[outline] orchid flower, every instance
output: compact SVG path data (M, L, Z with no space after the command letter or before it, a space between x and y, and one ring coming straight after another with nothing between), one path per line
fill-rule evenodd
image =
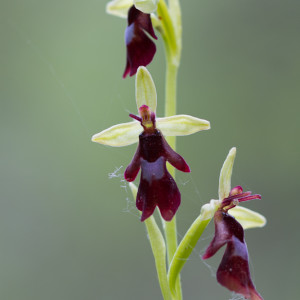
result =
M125 170L124 176L127 181L132 182L136 177L141 167L141 176L136 201L136 206L142 213L141 221L143 221L153 214L155 207L158 206L162 216L166 221L170 221L176 213L181 201L180 193L175 181L167 170L166 163L167 161L180 171L185 172L190 172L190 168L182 157L173 150L168 144L161 133L156 127L155 113L151 111L148 106L142 105L139 109L139 116L129 115L134 119L138 120L143 128L143 132L139 136L139 144L132 161Z
M250 294L253 300L262 299L256 291L250 277L248 262L248 256L246 244L243 239L243 230L248 228L263 227L266 223L265 217L258 213L246 208L236 205L240 202L255 199L260 199L260 195L251 195L251 192L243 193L242 188L239 186L231 190L231 178L233 166L236 154L236 148L232 148L229 153L221 169L219 180L219 200L213 200L202 206L200 214L187 231L176 251L169 269L169 283L172 293L175 294L175 286L177 278L184 265L211 219L214 218L216 229L215 237L202 259L207 259L217 251L222 246L227 242L227 249L217 273L218 282L232 291L242 294L247 298ZM231 215L227 214L230 208Z
M221 171L219 183L219 200L211 200L210 204L207 204L202 207L202 214L208 215L214 212L215 236L205 252L202 258L207 259L214 255L222 246L227 245L224 255L217 271L217 279L220 284L232 291L243 295L246 299L259 300L263 299L256 290L250 276L247 245L244 240L244 228L263 227L266 223L266 219L261 215L248 209L237 206L240 202L256 199L261 199L260 195L251 195L251 192L243 192L242 186L238 186L230 190L230 184L233 164L236 152L236 148L232 148L225 161ZM232 215L228 213L229 209Z
M238 203L254 199L261 199L261 195L251 195L251 192L245 192L244 194L241 186L237 186L231 190L229 197L225 198L214 215L215 231L215 236L202 257L203 259L207 259L211 257L223 246L227 243L227 246L221 262L217 271L217 279L219 283L230 290L243 295L246 299L257 300L261 300L263 299L256 290L250 276L247 246L244 239L244 230L240 223L232 216L227 212L231 209L235 207Z
M157 39L152 24L150 14L156 10L158 0L137 0L133 1L127 0L115 0L108 3L106 9L108 13L122 17L127 17L128 21L128 26L125 31L125 41L127 52L126 66L123 75L124 79L128 74L132 77L136 73L139 66L147 66L152 60L156 51L156 46L150 36L154 39Z
M188 135L202 130L206 130L210 128L210 122L187 115L178 115L162 118L156 118L157 95L154 83L150 74L145 67L139 67L136 78L136 100L139 116L129 114L135 121L113 126L96 134L92 137L92 141L111 146L124 146L132 144L139 141L137 149L132 161L126 169L124 176L128 182L134 181L141 167L141 177L136 202L136 206L142 213L141 222L151 216L156 206L158 206L162 216L166 221L170 221L176 212L180 203L180 193L176 184L166 167L166 162L168 162L176 168L184 172L190 172L189 166L186 164L185 160L170 147L163 136L169 136Z
M155 44L152 40L148 35L155 39L157 39L152 26L150 15L142 12L135 8L133 5L128 12L128 26L125 31L125 42L127 49L127 61L123 77L124 79L128 74L132 77L136 73L139 66L147 66L152 60L155 54L156 50Z

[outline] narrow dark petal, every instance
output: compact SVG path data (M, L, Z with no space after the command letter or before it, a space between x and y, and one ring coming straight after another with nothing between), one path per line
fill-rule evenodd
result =
M261 195L257 194L253 195L251 195L243 197L238 199L240 203L241 202L252 200L259 200L261 199Z
M123 76L124 79L129 73L130 76L135 75L139 66L147 66L152 60L154 56L156 51L156 47L153 41L148 37L147 32L151 36L156 39L152 25L150 15L143 13L137 9L133 6L129 11L128 18L128 26L125 31L125 42L127 49L127 60L125 70Z
M239 194L235 194L226 198L223 199L222 203L223 207L228 205L236 199L238 200L239 198L244 197L252 194L251 193L249 190L248 192L246 192Z
M183 172L190 172L190 169L188 165L185 161L182 156L181 156L172 149L163 137L163 145L165 152L165 156L168 162L174 167L179 170Z
M140 164L141 166L140 159L140 145L138 145L137 149L133 158L131 162L127 167L124 173L124 178L129 182L130 182L134 181L140 169Z
M138 116L131 114L129 114L130 117L140 122L142 122L142 118Z
M232 204L232 206L231 207L226 209L227 210L237 205L235 203L234 205L234 200L241 202L258 199L259 200L261 199L261 195L257 194L251 195L251 191L248 191L243 193L230 195L230 196L224 199L223 199L221 207L223 208L227 206Z

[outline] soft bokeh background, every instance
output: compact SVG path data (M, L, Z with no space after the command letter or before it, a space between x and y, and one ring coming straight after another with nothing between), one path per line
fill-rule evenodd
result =
M145 232L144 224L140 223L134 202L122 179L122 173L135 151L135 146L114 149L91 143L91 135L114 124L129 121L128 112L136 112L134 96L134 78L122 80L121 76L125 65L125 47L122 38L127 21L105 14L105 1L51 0L0 0L0 131L1 135L0 226L0 298L4 300L30 300L161 299L151 252ZM178 183L182 193L182 204L178 213L179 239L200 211L200 206L217 196L218 176L223 161L232 145L238 148L232 183L262 194L264 200L249 202L246 206L264 214L268 220L266 228L246 231L246 237L251 258L251 268L257 288L266 299L296 299L299 295L299 136L300 4L299 0L202 0L198 1L182 1L183 21L183 49L178 88L178 112L194 115L211 121L212 130L195 135L178 139L178 152L184 156L192 169L192 174L178 174ZM204 264L200 257L212 237L213 228L212 224L184 268L182 279L185 299L230 299L233 295L216 283L214 275L222 254ZM149 68L157 86L159 102L159 115L163 115L164 75L164 57L162 44L159 38L157 55Z

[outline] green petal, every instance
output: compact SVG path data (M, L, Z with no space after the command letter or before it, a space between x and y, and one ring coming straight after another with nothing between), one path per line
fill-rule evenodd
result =
M233 216L234 216L244 229L254 228L258 227L262 227L266 225L266 218L262 215L256 212L241 206L237 206L232 209L228 212Z
M174 116L162 118L157 118L156 122L158 130L159 128L165 136L176 136L189 135L202 130L206 130L210 129L210 123L209 121L197 118L187 115L176 115Z
M225 160L220 173L219 182L219 200L223 200L224 198L228 197L229 194L231 189L231 179L233 166L236 154L236 149L234 146L229 152L229 153Z
M133 2L136 8L141 11L148 14L155 12L157 8L157 4L159 0L133 0Z
M137 142L138 140L139 135L142 131L142 128L139 122L135 121L131 122L115 125L96 134L92 136L92 141L95 142L106 145L117 147L125 146L130 145Z
M137 107L138 111L139 109L142 105L146 105L150 108L152 112L156 112L157 101L157 97L156 90L153 80L150 73L149 72L144 66L138 68L136 76L136 99Z
M114 0L107 3L106 8L106 12L109 14L124 18L127 18L129 8L133 5L133 1L131 0Z

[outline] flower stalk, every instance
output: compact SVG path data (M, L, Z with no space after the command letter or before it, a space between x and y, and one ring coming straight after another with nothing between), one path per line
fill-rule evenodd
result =
M157 10L158 16L161 21L163 29L162 35L164 44L166 59L166 75L165 98L165 117L171 116L176 114L177 100L177 80L178 68L180 64L181 44L181 14L179 2L176 0L169 1L169 10L164 0L160 0L158 4L158 8ZM169 267L176 251L178 245L177 238L177 233L176 216L169 222L164 222L163 226L165 232L168 257L168 263ZM172 295L174 299L182 300L182 291L180 279L179 275L175 280ZM174 150L176 149L176 137L174 136L167 137L167 141ZM168 169L171 175L175 178L175 170L172 166L168 166Z
M127 60L123 77L136 75L136 99L138 115L130 114L132 122L115 125L96 134L91 138L94 142L116 147L120 147L139 143L131 162L125 170L124 177L128 182L136 201L136 205L141 214L141 221L145 223L154 257L160 287L165 300L182 300L180 273L184 265L211 219L215 221L215 236L202 258L207 259L216 253L222 246L226 245L226 250L217 273L217 279L220 284L232 291L239 293L252 300L261 299L251 280L248 264L248 255L243 229L265 226L266 220L262 215L237 205L241 202L256 199L261 199L261 195L244 192L241 185L231 189L231 178L236 149L232 147L220 171L218 198L202 206L200 214L189 228L178 246L177 238L176 213L181 201L181 195L175 181L175 168L183 172L190 172L190 168L183 158L176 151L176 135L187 135L211 128L208 121L185 115L176 115L177 97L177 78L182 46L182 33L181 10L179 0L168 0L168 4L163 0L112 0L107 5L107 12L128 19L128 25L125 31L125 41L127 52ZM157 39L154 29L160 33L163 41L166 59L165 90L165 115L162 119L156 117L157 98L155 85L146 67L152 60L157 50L153 39ZM159 210L165 235L163 236L152 215L157 206ZM139 173L141 174L138 188L132 183Z
M180 273L185 263L195 247L202 234L209 223L211 219L205 219L201 213L199 216L193 223L190 227L181 241L173 257L169 268L168 277L170 287L172 295L175 297L177 293L177 284Z

